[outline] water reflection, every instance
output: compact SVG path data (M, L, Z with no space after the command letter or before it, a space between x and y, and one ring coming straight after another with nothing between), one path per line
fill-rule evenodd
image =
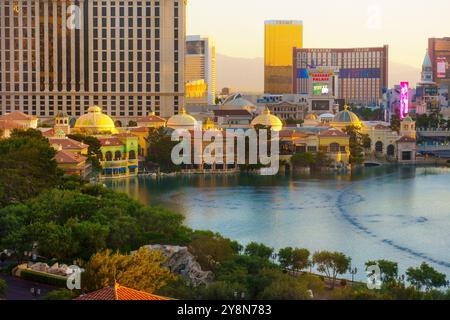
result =
M450 169L433 167L388 166L379 168L361 169L347 174L323 173L310 176L299 174L272 177L251 175L207 176L200 175L162 178L141 177L107 182L110 187L127 193L147 205L162 204L185 215L187 224L196 229L208 229L216 231L245 244L251 241L263 242L276 248L291 246L305 247L311 250L340 250L352 256L354 265L363 270L364 262L370 259L390 259L399 262L402 269L426 261L450 276L450 232L449 187Z

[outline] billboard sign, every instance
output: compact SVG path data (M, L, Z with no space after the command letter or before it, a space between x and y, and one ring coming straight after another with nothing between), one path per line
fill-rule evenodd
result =
M447 57L439 57L436 59L437 67L437 78L443 79L441 78L446 78L447 70L448 66L448 62L446 58Z
M319 83L313 83L313 95L319 96L320 95L328 95L329 93L329 89L327 84Z
M410 111L409 98L409 82L401 82L400 87L400 119L404 119L408 115Z

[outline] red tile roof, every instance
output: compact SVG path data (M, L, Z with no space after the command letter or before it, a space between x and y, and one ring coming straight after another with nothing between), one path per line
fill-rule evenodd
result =
M81 149L88 148L88 145L85 144L81 142L68 138L49 138L49 143L52 145L60 145L63 150L68 149Z
M9 120L5 120L1 118L0 119L0 129L6 129L10 130L15 129L23 129L24 127L23 125L18 123L14 121Z
M158 116L152 115L147 115L149 116L139 117L137 120L137 122L166 122L166 120Z
M378 130L386 130L391 128L388 126L383 125L379 124L373 127Z
M326 130L321 132L318 134L319 136L328 137L332 137L336 136L341 137L347 137L347 134L339 130L333 128L333 129Z
M136 128L131 128L129 129L131 133L132 132L149 132L149 128L145 127L134 127Z
M101 144L101 146L122 146L123 144L118 138L114 137L109 137L111 138L99 138L99 140Z
M247 110L241 109L233 109L229 110L215 110L213 111L215 116L221 116L219 117L230 116L247 116L251 117L252 115Z
M14 111L10 113L2 116L0 116L0 119L7 120L17 121L26 120L36 120L37 118L38 117L28 115L22 112L18 111Z
M46 130L41 130L43 136L46 137L53 137L55 134L56 133L54 128L50 128Z
M100 290L83 295L74 300L109 300L130 301L149 300L158 301L171 300L171 299L155 295L121 286L118 283L113 286L101 289Z
M78 164L86 161L87 157L77 154L62 150L61 150L59 151L58 151L54 158L58 164Z
M137 138L137 136L130 133L125 132L123 133L116 134L113 136L117 137L128 138Z

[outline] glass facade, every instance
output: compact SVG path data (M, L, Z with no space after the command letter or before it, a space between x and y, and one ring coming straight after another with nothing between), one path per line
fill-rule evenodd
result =
M184 47L185 29L185 0L164 1L150 0L137 1L111 0L107 1L93 0L42 1L34 0L5 0L0 7L0 68L1 86L0 115L18 110L43 117L53 117L57 111L64 111L74 118L84 114L90 105L98 104L111 116L129 118L142 116L152 111L167 118L177 112L184 104L184 76Z
M292 77L293 55L293 48L303 48L303 23L300 21L275 21L265 21L265 93L278 94L292 93Z

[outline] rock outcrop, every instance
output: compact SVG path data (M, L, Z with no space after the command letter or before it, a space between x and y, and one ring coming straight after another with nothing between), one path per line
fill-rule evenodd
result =
M161 251L164 256L167 260L164 265L164 266L168 268L174 273L182 276L189 280L194 286L204 285L208 284L214 280L214 274L210 271L203 271L200 265L196 260L194 255L189 252L187 247L174 246L166 245L149 245L145 247L151 250L156 250Z
M51 266L51 267L45 263L38 262L33 264L28 265L28 269L40 272L47 273L55 275L64 276L66 276L71 273L68 266L64 264L59 265L61 264L56 263Z

